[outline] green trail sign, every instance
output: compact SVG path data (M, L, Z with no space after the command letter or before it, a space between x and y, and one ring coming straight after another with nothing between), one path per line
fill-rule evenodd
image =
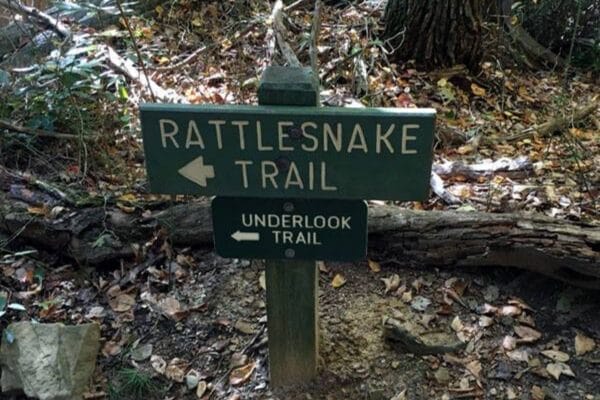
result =
M141 108L141 121L147 168L151 190L158 193L214 195L244 197L370 199L414 200L427 197L431 166L435 111L431 109L396 109L366 108L362 109L276 106L211 106L144 104Z
M212 204L214 240L217 252L226 257L266 258L265 266L270 382L274 386L309 382L316 375L318 355L318 269L315 260L351 261L365 257L367 238L367 208L364 199L418 200L428 198L432 156L435 115L434 109L318 108L319 84L311 69L272 66L265 69L258 92L260 106L209 106L145 104L140 107L143 139L150 190L155 193L217 195Z
M259 198L215 197L212 202L214 240L217 253L224 257L236 257L249 258L351 261L365 258L367 249L367 207L365 201L351 200L263 199Z

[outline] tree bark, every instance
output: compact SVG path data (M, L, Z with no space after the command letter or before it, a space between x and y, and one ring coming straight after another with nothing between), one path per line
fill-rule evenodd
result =
M419 67L430 69L441 67L448 67L458 64L463 64L472 69L477 69L482 56L482 0L429 0L425 1L413 0L389 0L385 12L385 29L383 37L394 50L393 58L400 61L415 60Z
M523 268L583 287L600 289L600 227L583 223L574 223L533 214L494 214L475 212L420 211L405 210L392 206L377 206L369 209L369 244L372 252L398 262L419 267L485 266L501 266ZM52 220L30 215L26 210L16 210L1 198L4 194L0 191L0 204L0 231L6 237L19 237L14 239L64 254L81 264L96 265L113 262L121 258L133 257L134 252L131 243L148 241L159 228L166 229L172 244L183 246L212 245L213 238L210 205L207 200L177 205L144 217L138 214L127 214L115 207L100 207L80 209L63 218Z

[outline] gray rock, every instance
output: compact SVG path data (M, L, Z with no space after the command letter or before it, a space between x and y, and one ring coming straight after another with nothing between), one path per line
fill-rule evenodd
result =
M4 332L0 349L0 365L3 371L0 380L2 392L22 390L27 396L43 400L80 400L96 366L96 358L99 350L100 328L98 324L87 324L75 326L66 326L62 324L43 324L28 322L17 322L8 326Z

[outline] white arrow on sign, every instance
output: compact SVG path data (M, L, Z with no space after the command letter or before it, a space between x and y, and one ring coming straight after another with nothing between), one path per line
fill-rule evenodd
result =
M234 232L231 236L233 239L239 242L242 241L259 241L260 239L260 234L257 232L242 232L238 230L238 231Z
M215 177L215 173L213 165L205 165L202 155L187 164L183 167L178 170L178 173L195 183L202 187L207 187L207 179Z

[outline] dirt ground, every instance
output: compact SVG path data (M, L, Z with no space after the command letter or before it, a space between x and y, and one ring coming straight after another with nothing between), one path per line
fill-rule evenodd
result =
M136 303L124 312L104 297L91 284L72 299L73 318L94 319L102 323L103 337L113 338L105 343L97 377L96 394L106 391L116 371L124 365L133 364L153 374L166 393L161 391L156 398L196 399L195 391L186 389L186 384L159 376L155 365L160 358L170 365L179 365L182 373L194 369L208 386L203 398L224 399L490 399L600 399L600 352L598 348L583 355L575 356L574 340L578 333L590 338L600 339L600 294L577 289L533 274L517 270L489 269L416 270L397 265L391 257L379 262L381 270L375 273L366 262L351 264L324 264L320 274L320 323L321 327L320 370L316 381L305 386L271 391L268 385L265 294L261 263L221 258L208 250L194 251L187 249L182 252L189 262L186 268L176 267L171 288L157 269L144 273ZM454 332L468 343L466 350L454 354L421 356L400 353L382 335L382 317L387 316L413 318L431 329ZM189 310L180 318L169 318L153 306L152 297L176 299ZM563 374L556 380L547 373L548 366L553 360L542 354L542 350L555 350L572 371L573 377ZM531 339L526 336L510 351L503 345L505 336L520 337L514 333L515 326L532 326L542 336ZM252 365L252 373L232 385L232 372L241 365ZM151 358L135 362L135 348L152 344ZM401 278L397 289L386 294L383 279L396 274ZM484 304L511 310L510 315L491 314ZM115 279L119 271L106 270L97 277L98 281ZM335 289L331 283L336 274L342 274L347 283ZM93 307L101 307L105 312L103 318L88 318ZM448 302L448 288L461 288L455 301ZM61 271L63 281L67 271Z

